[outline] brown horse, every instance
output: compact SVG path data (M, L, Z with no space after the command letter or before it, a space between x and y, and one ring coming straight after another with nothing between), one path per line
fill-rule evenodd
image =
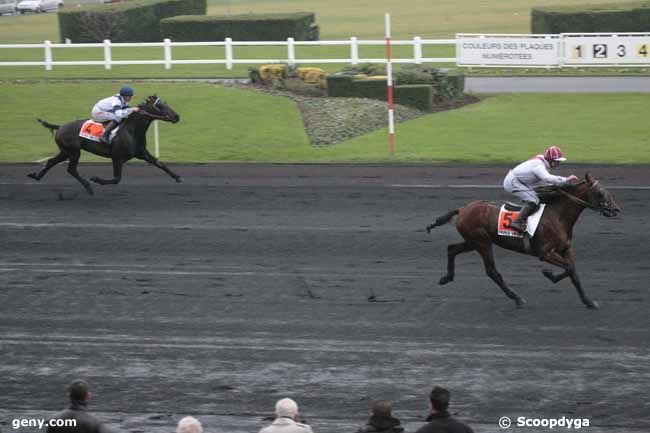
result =
M620 209L609 192L587 172L585 180L576 184L553 188L554 193L544 200L547 204L535 234L527 246L523 238L498 235L497 224L500 207L489 202L483 201L472 202L464 207L453 210L438 218L427 227L427 232L436 227L448 223L458 214L455 224L457 230L465 241L447 246L448 256L447 274L440 279L439 284L443 285L453 281L455 273L455 257L459 254L476 250L482 257L487 275L520 307L525 304L525 300L509 288L496 268L492 247L492 244L521 253L533 255L550 264L561 267L564 271L555 275L549 270L543 270L543 275L555 283L569 276L582 301L589 308L598 308L598 304L586 296L576 272L574 251L571 245L574 225L584 209L589 208L596 210L606 217L615 217Z

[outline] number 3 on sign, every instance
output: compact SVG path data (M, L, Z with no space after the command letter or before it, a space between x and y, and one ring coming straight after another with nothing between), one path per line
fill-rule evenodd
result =
M637 46L637 56L640 57L648 57L648 44L642 44Z

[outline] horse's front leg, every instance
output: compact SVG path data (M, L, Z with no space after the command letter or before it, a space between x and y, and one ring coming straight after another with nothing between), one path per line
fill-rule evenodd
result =
M574 254L572 249L568 248L562 255L553 250L547 253L543 258L543 260L551 264L564 268L564 272L555 276L549 271L543 271L544 275L552 281L555 282L569 276L582 301L587 308L596 309L599 307L598 303L586 296L583 289L579 278L576 271ZM548 274L552 275L550 278Z
M113 179L103 179L96 176L90 178L90 180L101 185L114 184L118 184L121 180L122 174L123 160L115 158L112 160L113 164Z
M141 159L155 166L164 171L178 183L182 182L182 178L171 170L165 164L161 162L152 155L145 149L143 154L135 156L139 159Z

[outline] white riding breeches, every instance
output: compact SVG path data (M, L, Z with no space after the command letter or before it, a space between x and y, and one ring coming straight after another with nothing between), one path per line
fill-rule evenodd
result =
M102 111L93 109L92 113L92 117L94 121L101 122L105 122L113 120L119 122L119 120L115 114L111 112Z
M511 193L517 197L524 202L532 202L539 205L539 199L537 194L534 189L524 184L520 181L513 175L511 170L504 179L503 186L506 191Z

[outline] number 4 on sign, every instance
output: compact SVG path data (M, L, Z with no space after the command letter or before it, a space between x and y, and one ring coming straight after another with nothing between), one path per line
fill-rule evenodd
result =
M637 53L639 57L648 57L648 49L647 44L640 44L637 49Z

